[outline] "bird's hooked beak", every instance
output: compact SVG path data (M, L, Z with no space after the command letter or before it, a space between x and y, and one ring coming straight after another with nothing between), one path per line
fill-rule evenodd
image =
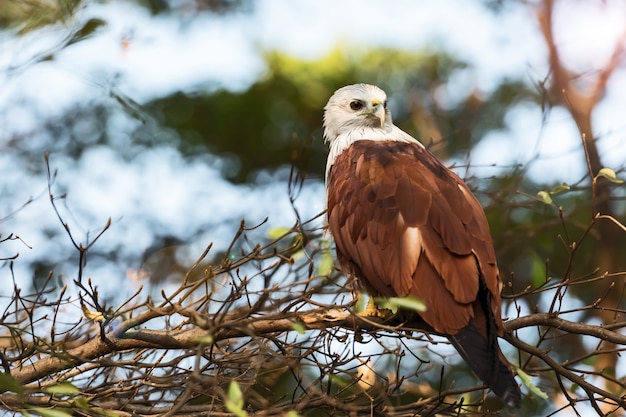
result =
M372 106L365 111L366 116L372 117L376 117L380 122L380 126L381 128L385 126L386 114L386 110L383 102L376 99L372 101Z

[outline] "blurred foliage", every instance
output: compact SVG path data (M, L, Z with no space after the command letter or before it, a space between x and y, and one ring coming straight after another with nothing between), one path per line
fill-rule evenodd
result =
M211 152L227 158L232 164L224 175L235 182L252 181L258 169L273 169L291 162L299 169L320 178L325 168L326 148L323 143L321 122L324 105L335 89L348 84L362 82L377 84L389 92L395 124L419 137L428 145L441 144L433 151L450 156L464 155L489 131L504 128L504 116L511 107L525 100L539 100L537 93L519 81L504 81L491 95L476 90L467 96L451 99L445 89L450 78L467 69L467 64L441 51L408 52L391 49L363 49L341 47L316 61L302 61L273 50L266 53L267 71L264 77L243 93L222 90L215 92L178 93L155 101L146 106L161 124L175 129L180 135L182 148L195 152L199 143Z
M20 34L24 34L51 24L58 23L66 24L72 19L76 12L83 2L83 0L3 0L0 10L0 29L8 29L15 30Z
M15 30L20 34L24 34L51 24L59 23L67 25L75 18L79 9L86 2L83 0L2 0L0 10L0 30ZM252 11L254 6L254 1L250 0L127 0L137 3L151 11L152 14L174 13L187 15L205 12L217 13L221 15L238 12L246 13Z
M254 6L254 0L132 0L147 8L153 14L178 13L187 15L206 11L222 15L238 12L250 12Z

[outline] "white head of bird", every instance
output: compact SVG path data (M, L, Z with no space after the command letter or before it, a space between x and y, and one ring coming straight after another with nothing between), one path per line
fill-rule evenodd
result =
M387 94L377 86L366 84L355 84L340 88L332 95L324 109L324 140L329 143L330 149L327 168L327 173L338 155L357 140L388 140L392 138L399 141L419 143L418 141L395 126L392 121L391 113L387 105Z

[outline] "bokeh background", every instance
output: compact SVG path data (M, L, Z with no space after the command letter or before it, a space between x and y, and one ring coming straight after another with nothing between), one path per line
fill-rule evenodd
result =
M590 94L607 66L614 65L591 112L592 138L603 166L612 168L622 179L626 156L626 62L623 56L626 28L626 2L619 0L591 1L563 0L546 1L448 0L442 1L114 0L0 0L0 259L0 295L7 296L15 287L34 287L52 271L62 283L77 277L76 252L49 200L49 186L64 222L78 241L89 244L111 218L111 225L90 251L85 272L110 299L131 294L143 283L156 291L181 277L210 241L217 257L222 256L243 218L249 226L265 222L256 232L259 240L268 239L276 231L324 211L323 175L326 157L321 125L323 106L336 88L356 82L374 83L387 90L395 123L420 140L468 181L487 210L503 275L517 291L574 269L578 277L599 271L626 271L626 242L622 232L607 236L595 230L573 266L561 235L564 229L556 208L561 205L573 237L583 234L591 218L590 179L580 132L564 92L553 81L550 48L556 46L572 87ZM608 198L612 215L624 220L624 189L612 184ZM551 40L541 25L548 4L551 9ZM576 296L582 305L598 295L581 288ZM540 297L522 308L527 311L544 308ZM552 190L553 205L536 194ZM301 188L293 187L295 177L303 181ZM608 245L616 250L606 261ZM44 156L49 155L50 179Z

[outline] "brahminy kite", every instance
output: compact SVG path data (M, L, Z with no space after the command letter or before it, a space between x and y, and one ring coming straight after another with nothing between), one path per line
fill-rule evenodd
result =
M497 337L503 334L500 292L502 287L487 219L479 202L462 179L444 165L419 142L393 124L384 91L374 85L356 84L341 88L333 94L325 108L324 119L324 137L330 147L326 170L328 227L335 241L338 260L345 271L355 276L372 297L418 297L426 306L426 310L420 313L421 318L437 333L445 335L479 378L497 395L511 407L520 407L521 393L510 366L499 348Z

